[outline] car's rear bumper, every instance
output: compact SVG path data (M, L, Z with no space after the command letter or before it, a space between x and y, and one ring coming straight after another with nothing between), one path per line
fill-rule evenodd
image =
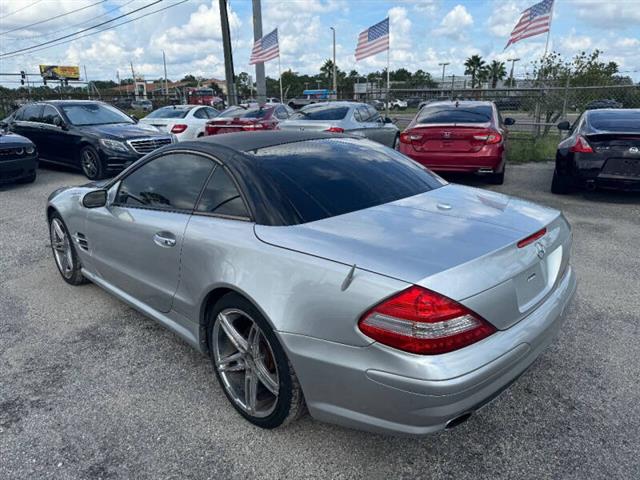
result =
M38 157L35 156L16 159L0 161L0 183L6 183L16 181L30 176L34 174L38 165Z
M500 172L504 167L504 152L502 148L486 148L479 152L467 153L446 152L432 151L416 151L412 146L401 143L399 151L417 162L434 171L445 172L456 172L483 173Z
M534 312L507 330L498 331L489 337L464 349L438 356L425 356L409 354L374 343L365 347L354 347L294 334L278 333L301 383L310 413L315 418L345 426L379 432L412 435L423 435L444 429L451 422L474 411L501 392L526 370L557 335L565 311L576 289L576 279L569 266L556 290ZM462 374L458 371L462 364L465 370Z
M561 173L569 177L575 186L580 187L584 187L595 186L605 188L636 191L640 190L640 158L615 158L611 159L578 159L563 168L561 164L558 169ZM617 168L608 163L613 161L622 162L629 162L628 168L624 168L619 162ZM632 168L631 163L634 164Z

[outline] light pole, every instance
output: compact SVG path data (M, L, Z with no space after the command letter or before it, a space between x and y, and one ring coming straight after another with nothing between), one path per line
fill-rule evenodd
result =
M510 79L509 84L510 88L513 88L514 86L514 76L513 78L514 72L514 68L515 62L519 61L521 59L519 58L506 59L512 63L510 73Z
M334 95L336 95L336 101L337 99L337 78L336 74L337 70L336 63L336 31L334 27L329 27L332 31L333 35L333 69L332 73L333 77L333 87Z
M442 66L442 70L441 89L443 95L444 89L443 91L444 87L445 72L446 66L450 64L449 62L444 62L437 64L440 66Z

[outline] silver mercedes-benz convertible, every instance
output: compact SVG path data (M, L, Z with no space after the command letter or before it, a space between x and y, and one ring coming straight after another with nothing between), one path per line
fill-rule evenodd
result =
M166 147L148 155L111 180L55 191L49 198L47 213L54 260L65 281L75 286L89 280L167 327L211 358L216 376L231 404L249 421L266 429L286 424L307 410L317 419L372 431L420 435L457 425L505 389L532 364L557 333L577 284L569 262L572 239L570 227L560 212L497 193L451 184L394 150L362 138L315 132L251 132L216 136Z

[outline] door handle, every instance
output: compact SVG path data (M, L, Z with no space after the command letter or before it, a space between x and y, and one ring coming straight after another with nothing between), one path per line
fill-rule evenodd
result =
M154 235L153 240L159 246L167 248L176 246L176 241L175 237L172 233L168 232L159 232Z

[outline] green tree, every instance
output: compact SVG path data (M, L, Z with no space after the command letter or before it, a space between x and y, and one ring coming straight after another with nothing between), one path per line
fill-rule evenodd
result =
M467 59L464 64L465 68L464 75L471 75L471 88L475 88L476 86L480 87L480 77L482 73L486 66L486 64L482 57L478 55L473 55Z
M495 60L493 60L487 69L489 79L491 83L491 88L495 89L499 80L503 80L506 76L506 72L505 63Z

